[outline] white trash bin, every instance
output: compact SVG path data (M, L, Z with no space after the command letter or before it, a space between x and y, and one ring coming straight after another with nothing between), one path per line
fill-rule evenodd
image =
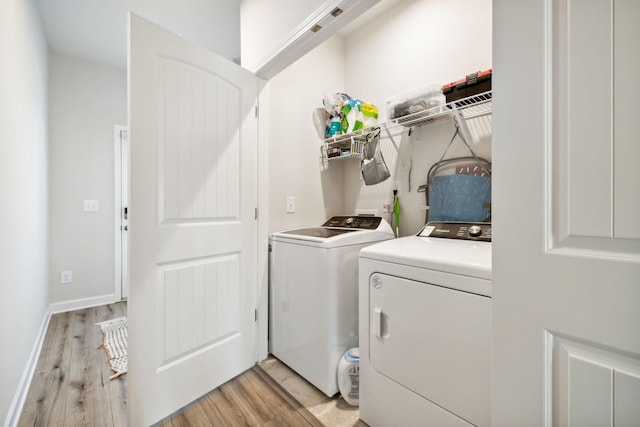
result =
M345 352L339 363L338 370L338 387L341 394L345 401L350 405L355 406L359 405L359 347L354 347Z

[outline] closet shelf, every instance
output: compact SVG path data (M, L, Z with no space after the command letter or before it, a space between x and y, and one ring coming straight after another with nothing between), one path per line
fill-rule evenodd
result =
M434 123L453 120L456 114L464 121L490 115L492 114L492 92L489 91L453 101L446 104L377 124L382 132L380 137L399 135L405 128L425 126ZM365 128L352 133L333 136L323 140L322 149L323 156L329 160L360 159L366 136L373 128Z

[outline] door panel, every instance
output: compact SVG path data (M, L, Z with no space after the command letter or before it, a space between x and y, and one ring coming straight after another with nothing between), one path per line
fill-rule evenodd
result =
M640 400L640 360L622 354L565 337L549 334L547 339L551 340L549 347L553 349L554 383L553 395L557 396L557 403L554 416L554 425L563 426L628 426L637 425L640 418L640 408L637 404Z
M636 2L612 0L599 0L584 2L563 1L555 1L547 22L551 43L548 52L552 59L548 65L554 76L551 95L553 136L550 140L552 153L554 189L557 193L557 202L552 204L555 227L553 246L569 250L587 249L624 254L640 252L640 199L637 195L637 187L640 182L636 169L640 156L640 150L637 138L640 126L634 115L640 108L640 86L632 82L639 70L640 54L636 43L630 42L639 38L640 8Z
M130 238L131 260L131 285L129 303L129 396L131 425L150 425L194 400L250 367L256 360L255 314L257 289L257 230L254 210L256 206L257 122L254 113L258 83L251 73L136 16L130 15L129 81L131 168Z
M640 212L640 197L638 197L638 188L640 181L637 172L637 166L640 159L640 145L637 138L640 133L640 122L637 118L640 110L640 85L636 82L640 68L640 50L637 42L640 38L640 6L636 0L615 0L612 19L615 24L612 35L614 42L612 47L613 63L613 130L615 144L613 148L613 170L614 192L613 196L614 226L614 236L619 239L629 239L640 240L640 223L638 219Z
M164 219L237 219L239 211L239 190L240 150L238 129L241 112L239 102L241 98L240 88L234 86L218 76L200 68L168 58L159 58L161 114L159 119L163 126L160 134L163 158L161 176L164 189L161 210Z
M165 354L161 366L173 361L178 357L200 347L217 345L226 338L234 337L240 333L240 320L237 314L242 311L238 285L240 274L238 253L193 262L177 263L163 266L164 307L161 323L166 326L164 332L158 335L164 337L164 345L160 344Z
M640 178L630 165L640 164L637 136L639 111L638 85L630 83L630 77L640 74L640 57L635 36L640 26L640 3L628 0L613 0L516 2L497 0L493 2L494 50L494 115L493 306L492 421L497 425L570 425L585 422L601 425L621 425L620 418L637 416L624 403L638 398L621 373L635 378L640 361L640 248L638 191ZM619 360L628 360L632 370L620 368ZM589 350L576 356L577 343ZM599 356L603 351L609 355L605 364ZM526 81L526 96L520 91ZM624 414L617 418L611 415L619 411Z

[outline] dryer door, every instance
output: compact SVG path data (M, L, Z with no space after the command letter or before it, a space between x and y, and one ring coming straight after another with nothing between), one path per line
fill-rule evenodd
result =
M476 426L490 426L490 357L491 335L491 298L378 273L374 273L370 278L370 357L373 367L380 373Z

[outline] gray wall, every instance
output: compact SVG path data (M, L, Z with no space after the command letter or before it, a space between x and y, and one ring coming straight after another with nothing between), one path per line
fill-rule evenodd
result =
M49 101L50 151L49 163L50 199L50 261L49 278L51 303L75 301L81 306L83 300L90 304L93 298L113 294L115 289L114 260L115 209L114 204L114 124L126 125L127 108L126 87L126 73L121 70L58 54L52 54L50 60L50 97ZM99 200L99 212L83 212L84 199ZM64 285L60 284L60 273L64 270L72 270L74 282Z
M45 321L48 302L47 270L47 46L34 0L3 0L0 5L0 201L0 341L4 344L0 356L0 422L9 423L8 415L24 376L24 372Z

